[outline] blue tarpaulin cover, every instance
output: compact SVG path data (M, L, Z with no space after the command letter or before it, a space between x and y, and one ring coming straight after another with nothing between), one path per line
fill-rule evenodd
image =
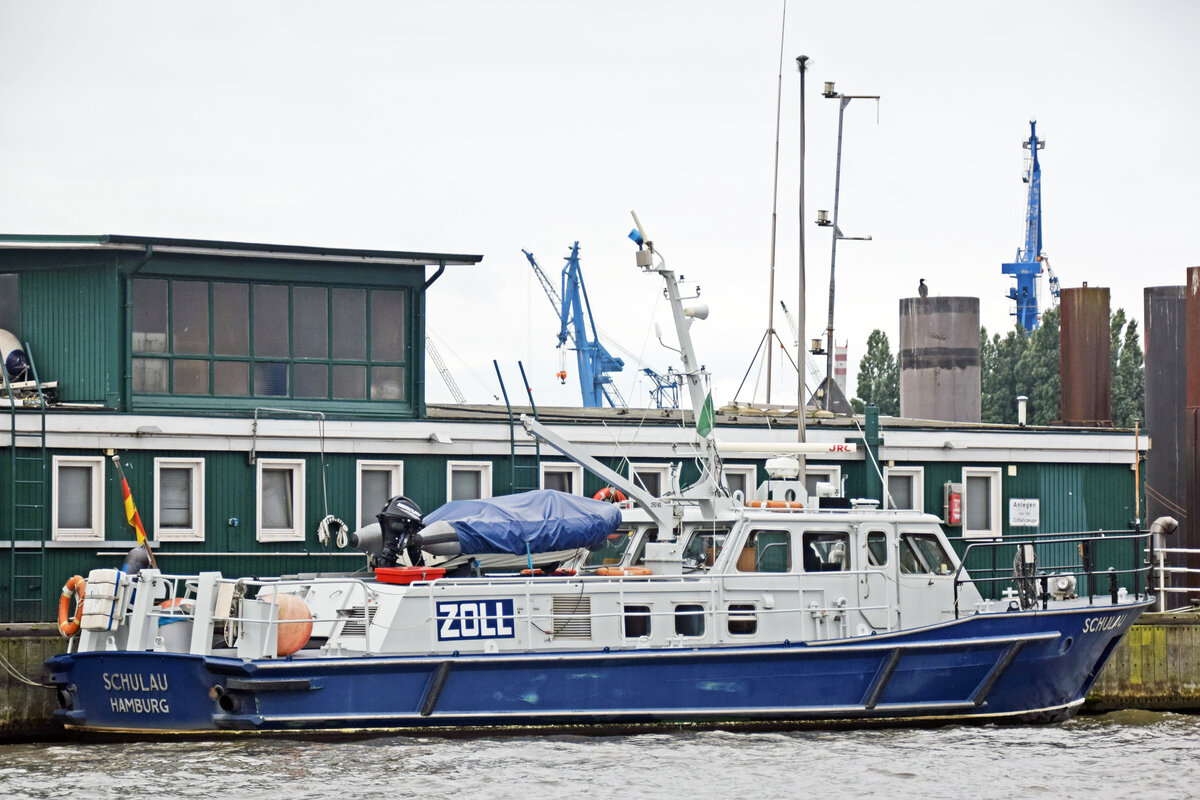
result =
M461 552L469 554L504 553L523 555L527 552L537 553L578 548L597 549L603 545L608 535L615 531L621 520L620 512L613 504L553 490L540 490L488 499L451 501L424 517L424 525L444 520L453 526L458 535Z

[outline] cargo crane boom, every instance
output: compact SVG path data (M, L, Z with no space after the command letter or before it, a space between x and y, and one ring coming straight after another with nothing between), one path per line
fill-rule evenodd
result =
M1008 297L1015 302L1014 315L1025 332L1031 332L1038 327L1039 317L1037 293L1038 279L1042 273L1041 263L1045 257L1042 251L1041 188L1040 183L1041 174L1038 151L1044 149L1046 142L1036 135L1036 120L1030 120L1030 137L1022 145L1030 152L1022 179L1027 185L1024 245L1018 249L1015 262L1002 264L1002 273L1016 277L1016 285L1009 290ZM1052 292L1057 286L1057 281L1053 281Z
M465 397L450 372L431 338L427 335L425 341L427 353L437 369L451 394L457 403L463 406L466 402Z

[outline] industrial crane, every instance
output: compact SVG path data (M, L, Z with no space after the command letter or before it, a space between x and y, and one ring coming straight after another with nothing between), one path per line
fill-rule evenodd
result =
M578 258L579 244L574 242L562 273L561 294L556 292L529 251L523 251L560 317L560 330L558 336L558 347L562 350L569 337L576 352L582 398L584 407L601 408L606 400L611 407L624 407L626 403L617 390L609 373L622 371L625 361L611 355L599 341ZM566 378L565 368L560 368L558 376L564 383Z
M1013 313L1024 330L1028 333L1037 328L1039 323L1037 291L1037 279L1042 273L1042 262L1046 261L1047 271L1050 276L1050 290L1053 297L1058 298L1058 279L1050 269L1042 250L1041 197L1041 174L1038 151L1044 148L1046 143L1036 135L1036 120L1030 120L1030 136L1022 145L1031 153L1026 159L1023 181L1028 185L1025 224L1025 234L1023 246L1018 249L1015 262L1002 264L1002 273L1016 277L1016 286L1009 289L1008 297L1015 301L1016 307Z
M824 382L825 377L808 353L804 353L804 360L807 373L806 387L810 396L816 392ZM780 304L793 335L797 349L800 350L800 334L795 318L781 299Z
M435 346L433 341L427 334L425 342L427 353L437 369L456 403L462 405L466 403L465 398L452 375L449 371L440 353Z
M646 364L635 354L623 346L604 331L596 328L597 337L610 347L620 352L624 357L625 363L632 363L655 384L650 390L650 394L657 408L679 408L679 392L683 379L681 375L672 368L668 368L666 375L660 374ZM555 315L561 318L563 305L558 292L538 264L534 256L530 252L522 250L554 310ZM608 384L605 390L623 406L627 405L614 384ZM560 380L565 380L565 371L560 370Z

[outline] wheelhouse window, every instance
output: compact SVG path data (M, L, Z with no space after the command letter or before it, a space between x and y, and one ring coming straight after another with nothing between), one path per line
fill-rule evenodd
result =
M920 467L884 467L884 475L890 499L890 507L898 509L908 509L924 512L924 470Z
M450 461L447 465L447 473L448 501L467 499L484 499L492 496L491 463L487 462Z
M953 562L936 535L925 533L902 533L900 545L900 569L901 573L948 575L954 570Z
M683 558L684 569L707 569L713 565L722 548L729 533L729 528L697 528L690 532L688 542L684 549Z
M376 522L376 517L392 497L403 494L403 463L398 461L367 461L359 460L357 464L357 492L359 512L358 521L359 527Z
M305 505L305 462L301 460L259 458L257 462L257 541L303 541L305 537L304 527Z
M160 541L203 541L205 536L204 519L204 459L155 458L154 463L154 537Z
M791 570L791 538L788 531L756 530L750 532L737 561L737 570L741 572L772 572L783 573Z
M554 490L570 494L583 495L583 471L582 466L567 464L541 463L540 468L541 488Z
M622 526L608 536L600 548L590 551L585 566L590 567L599 567L619 564L636 533L635 529Z
M844 532L806 531L803 535L803 564L805 572L818 572L845 571L850 569L849 535Z
M133 281L132 381L134 393L226 397L405 401L409 400L406 339L409 296L405 290L155 278L138 278Z
M882 567L887 565L888 561L887 540L886 533L879 531L870 531L867 535L867 565L870 567Z
M964 538L1000 538L1002 534L1001 509L1001 470L997 468L964 468L962 473L965 490L963 513L964 524L963 531Z
M53 477L52 518L53 539L61 541L104 540L104 480L105 460L102 456L96 457L70 456L54 456L52 460Z

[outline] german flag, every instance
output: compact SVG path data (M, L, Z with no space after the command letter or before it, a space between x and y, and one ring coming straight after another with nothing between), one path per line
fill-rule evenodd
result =
M136 531L138 544L145 547L146 541L146 536L143 524L133 499L129 485L123 474L121 474L122 489L126 516L128 522Z

